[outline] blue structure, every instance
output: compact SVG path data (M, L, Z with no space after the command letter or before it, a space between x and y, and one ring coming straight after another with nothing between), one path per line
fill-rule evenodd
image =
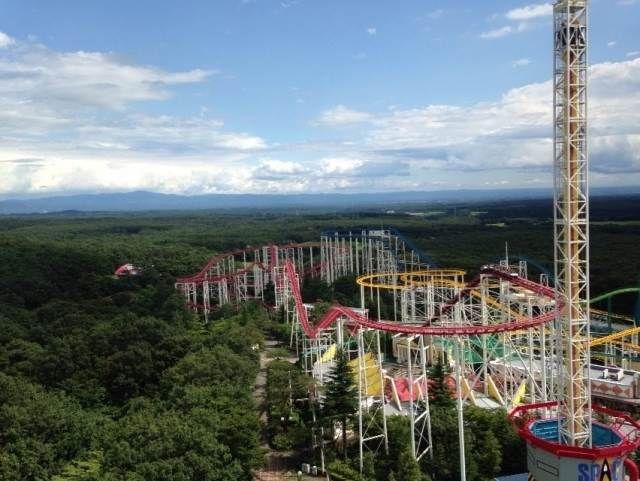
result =
M494 478L494 481L528 481L528 474L526 473L521 473L523 474L510 475L498 477Z

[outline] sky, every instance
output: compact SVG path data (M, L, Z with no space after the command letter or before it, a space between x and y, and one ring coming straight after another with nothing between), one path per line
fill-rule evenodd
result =
M552 3L510 0L153 0L64 0L0 0L0 198L95 192L150 191L181 194L228 193L376 192L389 191L551 187L551 133ZM640 186L640 0L590 0L589 142L591 182L594 186Z

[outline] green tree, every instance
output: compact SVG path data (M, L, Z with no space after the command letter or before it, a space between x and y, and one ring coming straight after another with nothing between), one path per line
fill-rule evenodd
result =
M305 302L310 302L314 303L320 301L330 302L333 298L331 288L326 282L319 278L308 278L304 280L301 289L301 294Z
M456 414L455 410L436 405L432 407L431 416L432 437L434 441L432 448L433 452L433 457L426 460L427 471L432 477L438 481L453 481L460 478L459 465L459 449L458 430ZM465 447L469 448L468 443Z
M349 364L347 353L342 349L338 349L335 360L335 364L327 376L328 380L325 385L325 399L323 409L323 415L325 419L332 420L339 420L341 424L343 457L347 459L347 435L348 421L353 414L357 411L358 405L358 398L356 389L353 378L353 373Z
M129 403L126 415L107 429L104 442L104 456L101 470L106 479L128 479L144 481L186 481L194 479L209 481L251 480L249 468L245 460L233 455L232 449L220 439L220 419L209 410L203 409L195 409L186 414L169 409L154 401L136 401Z
M396 476L399 480L406 481L430 481L430 478L423 473L422 472L418 463L409 449L404 449L400 454L397 464L398 465Z
M482 435L478 433L481 443L482 449L476 450L471 454L476 458L479 473L482 479L493 479L496 475L500 473L502 460L502 456L499 443L492 431L487 431Z
M82 453L90 447L94 420L87 412L83 411L77 402L63 394L49 393L37 386L20 379L0 373L0 436L2 447L0 451L0 479L6 480L50 479L62 466Z
M389 442L389 450L390 458L395 462L399 457L401 451L405 449L407 443L410 437L411 429L408 418L404 416L392 416L387 418L387 427Z
M446 408L453 408L455 404L452 396L452 392L449 386L446 382L447 376L447 370L440 360L434 366L431 378L433 382L429 389L430 389L430 404L433 406L440 406Z
M358 304L360 291L358 284L356 282L356 276L344 276L338 278L332 283L333 297L340 303L350 305Z
M335 460L328 465L327 469L332 479L339 481L367 481L357 470L352 467L346 462L339 460Z
M493 477L496 473L509 474L514 474L526 471L526 449L524 443L508 420L506 410L489 410L470 406L465 409L465 420L468 430L473 433L483 447L483 450L476 450L471 454L476 460L482 477Z

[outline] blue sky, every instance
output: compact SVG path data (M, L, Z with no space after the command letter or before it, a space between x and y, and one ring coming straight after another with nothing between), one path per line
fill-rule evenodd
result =
M228 0L206 1L0 1L0 196L144 189L171 193L254 192L346 192L550 186L550 133L551 3L496 0L407 1ZM591 130L592 182L596 185L640 185L640 0L591 0Z

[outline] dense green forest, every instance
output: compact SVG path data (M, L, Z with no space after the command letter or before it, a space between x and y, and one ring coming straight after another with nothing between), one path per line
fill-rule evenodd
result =
M260 425L250 392L258 367L258 353L251 348L278 327L261 306L247 305L238 312L225 312L206 326L186 309L173 287L174 276L194 272L212 254L234 248L271 242L316 240L323 229L395 226L443 266L459 266L473 273L479 266L502 256L507 241L510 253L529 256L550 269L552 256L552 230L550 206L540 201L508 205L410 206L411 216L395 205L393 213L233 213L205 212L122 215L73 213L0 218L0 475L0 480L250 480L250 470L261 463ZM640 264L640 201L625 199L624 215L609 208L611 200L594 205L592 232L592 293L637 284ZM111 274L124 261L144 266L143 276L117 279ZM636 299L622 297L616 307L630 312ZM397 473L400 452L388 461L390 469ZM478 415L474 418L482 427L494 422ZM283 437L278 442L298 444ZM479 462L480 470L491 460Z

